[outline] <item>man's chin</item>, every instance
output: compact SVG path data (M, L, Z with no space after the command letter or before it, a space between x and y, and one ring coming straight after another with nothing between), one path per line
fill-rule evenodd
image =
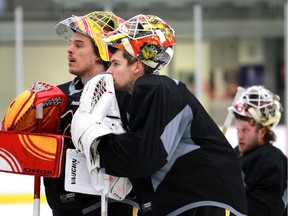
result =
M69 69L69 73L73 75L77 76L78 74L75 70Z
M248 150L244 147L246 146L242 144L238 144L238 148L240 153L243 154Z

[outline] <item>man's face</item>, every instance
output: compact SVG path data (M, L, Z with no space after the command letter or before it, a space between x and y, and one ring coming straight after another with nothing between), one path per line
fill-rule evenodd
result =
M74 75L79 77L83 80L85 80L94 74L95 72L96 61L97 57L94 52L92 43L91 42L88 36L86 36L80 33L76 32L72 38L71 39L71 43L68 49L67 48L68 56L68 60L69 72Z
M113 76L114 85L116 90L120 92L127 92L131 94L132 90L135 80L135 71L137 62L133 63L132 65L128 65L128 61L123 57L123 51L119 50L117 50L112 56L111 61L111 65L108 69L107 72Z
M265 128L259 129L257 131L257 127L256 125L252 125L248 122L250 121L246 121L239 119L235 119L235 124L237 131L238 144L239 152L243 154L244 154L256 148L262 144L264 143L263 140L264 135L263 130Z

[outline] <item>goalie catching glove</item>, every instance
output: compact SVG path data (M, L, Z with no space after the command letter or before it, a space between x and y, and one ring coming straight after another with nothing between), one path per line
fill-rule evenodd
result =
M132 187L131 184L127 178L114 177L105 174L104 169L100 169L100 157L97 153L97 147L102 136L109 134L120 134L125 132L120 119L120 114L115 94L113 79L110 74L99 74L88 81L83 90L80 100L80 104L72 119L71 126L71 130L72 140L76 150L69 150L70 154L74 154L74 158L77 157L77 151L79 158L83 157L83 152L86 158L86 162L89 179L86 179L82 176L87 184L83 188L83 179L81 179L81 184L77 189L77 183L73 185L69 184L69 177L65 181L65 185L66 189L71 191L87 193L87 191L100 195L107 192L110 198L121 200L129 193ZM68 163L72 164L72 162L67 161L66 165L70 166ZM71 173L66 173L66 177L71 175ZM109 182L109 188L106 187L108 180ZM67 172L72 171L67 167ZM93 190L88 188L92 186Z

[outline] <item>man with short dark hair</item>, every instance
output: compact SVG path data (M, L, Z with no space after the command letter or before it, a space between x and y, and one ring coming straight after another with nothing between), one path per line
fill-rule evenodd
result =
M68 58L69 72L77 77L73 80L58 86L67 96L67 106L61 118L59 134L70 135L71 123L72 117L78 108L80 98L84 85L93 77L101 73L105 73L108 67L107 57L103 51L99 46L98 38L111 30L115 30L122 19L111 12L96 12L98 11L82 16L73 16L66 19L57 24L55 28L58 35L71 43L68 49ZM65 171L64 170L59 178L44 178L45 191L48 203L53 212L53 216L96 216L101 214L101 197L96 195L90 195L65 191L64 186ZM133 206L131 204L134 200L129 200L130 204L126 204L124 199L122 203L111 200L108 206L109 212L109 216L133 216ZM124 106L123 100L119 101L119 107ZM74 148L71 141L67 148Z

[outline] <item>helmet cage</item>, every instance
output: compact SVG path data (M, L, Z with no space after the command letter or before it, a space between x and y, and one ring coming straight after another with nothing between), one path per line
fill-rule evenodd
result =
M252 118L258 123L264 126L270 127L274 127L278 124L281 117L281 107L279 95L275 95L270 91L261 86L252 86L246 90L237 102L231 107L228 109L240 115L245 117Z
M93 40L98 48L101 57L104 61L108 61L109 55L105 46L100 39L100 38L105 36L109 31L114 31L118 28L119 24L124 22L123 18L117 17L113 12L107 12L97 11L88 14L84 16L72 16L58 23L55 27L56 33L65 40L69 42L74 35L75 31L81 33L93 39Z
M119 28L114 32L109 33L107 37L103 39L106 43L112 46L122 50L127 51L131 55L145 64L149 66L154 69L161 69L169 63L172 58L173 54L173 45L176 43L174 35L175 33L173 29L166 23L161 19L154 15L144 15L140 14L130 19L119 25Z

